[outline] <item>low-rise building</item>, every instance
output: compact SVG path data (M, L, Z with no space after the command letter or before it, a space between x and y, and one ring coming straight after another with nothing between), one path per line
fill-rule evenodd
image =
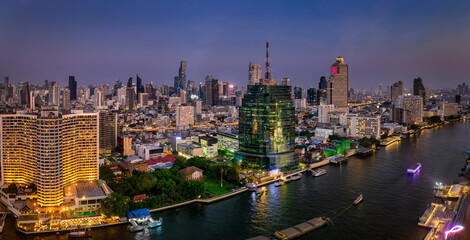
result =
M193 143L191 144L178 144L177 146L177 150L178 154L187 157L202 156L204 155L203 148L198 144Z
M238 151L239 143L238 135L230 133L219 131L217 133L217 139L218 141L217 145L218 149L227 150L233 152L234 152Z
M199 142L201 146L203 149L204 156L211 157L217 157L218 155L218 143L217 138L216 138L209 136L200 136L199 138Z
M153 145L149 145L137 144L136 147L136 151L138 156L143 159L146 160L148 160L152 158L159 158L164 156L163 151L163 149L164 148Z
M203 177L203 170L200 169L194 166L191 166L180 170L180 172L187 181L198 180L202 179Z

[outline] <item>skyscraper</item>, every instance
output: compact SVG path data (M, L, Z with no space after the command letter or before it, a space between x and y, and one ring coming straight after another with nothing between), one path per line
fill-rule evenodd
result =
M269 67L268 43L267 45L266 74L265 78L261 80L260 84L254 85L248 85L248 91L242 101L242 105L239 112L239 151L236 156L236 161L243 161L257 165L262 168L271 170L289 166L294 168L298 167L298 153L294 151L295 143L295 113L291 96L291 86L284 86L277 84L271 75L271 71Z
M302 88L298 86L295 86L294 89L294 98L297 99L302 99Z
M133 87L127 87L126 92L126 107L125 105L126 110L135 110L136 106L135 106L136 104L135 91Z
M423 101L423 106L427 105L426 104L426 91L422 81L421 77L417 77L419 78L415 78L413 82L413 95L422 97Z
M144 91L143 85L142 84L142 80L139 76L137 73L136 78L136 98L138 101L140 93L143 93Z
M253 64L250 61L249 68L248 81L248 85L252 85L259 84L259 82L261 78L261 65L257 65Z
M400 80L392 85L390 90L391 94L391 102L393 105L398 97L399 96L403 95L403 90L404 92L403 85L403 84Z
M99 114L99 155L110 155L114 150L117 145L117 117L116 113L109 111L100 111Z
M309 88L307 91L307 100L306 100L308 104L313 106L316 105L317 105L317 90L314 88Z
M415 123L419 123L423 121L423 102L422 97L418 96L405 96L403 95L398 97L393 108L392 117L394 122L403 123L410 125Z
M317 104L327 104L327 95L328 83L325 76L321 76L320 80L319 85L317 96Z
M286 86L286 85L290 85L290 79L288 78L282 78L281 83L281 85Z
M335 63L331 65L330 77L328 81L328 87L327 92L328 104L332 104L336 107L341 108L348 107L348 65L344 63L344 59L342 57L338 57Z
M186 90L186 60L185 62L184 60L180 62L179 72L178 77L178 85L176 90L179 95L179 90Z
M75 76L69 76L69 87L68 87L70 91L70 100L77 100L77 83L75 79Z
M98 179L98 118L97 113L80 113L60 115L57 106L44 106L39 115L19 114L12 114L0 115L0 129L3 135L0 139L2 168L1 170L2 184L28 184L35 183L37 187L37 201L39 205L44 207L53 206L58 206L64 202L64 187L81 181L89 181Z

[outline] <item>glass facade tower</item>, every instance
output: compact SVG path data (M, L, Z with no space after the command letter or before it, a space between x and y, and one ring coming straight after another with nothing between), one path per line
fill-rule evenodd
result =
M239 113L239 151L236 156L237 160L256 165L263 169L274 169L288 166L294 168L298 167L298 153L294 151L295 145L295 113L291 96L291 86L274 84L272 85L248 85L248 91L244 98Z

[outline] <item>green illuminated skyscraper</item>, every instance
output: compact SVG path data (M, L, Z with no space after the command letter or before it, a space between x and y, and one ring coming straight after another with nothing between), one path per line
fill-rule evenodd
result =
M297 168L299 158L298 153L294 151L295 145L295 113L291 96L291 86L284 86L277 84L271 76L271 72L269 67L268 50L267 44L266 69L266 73L265 78L261 79L260 83L255 85L248 85L248 92L244 97L239 112L239 151L236 156L237 161L242 161L256 165L264 169L272 169L285 167L289 166L293 168Z

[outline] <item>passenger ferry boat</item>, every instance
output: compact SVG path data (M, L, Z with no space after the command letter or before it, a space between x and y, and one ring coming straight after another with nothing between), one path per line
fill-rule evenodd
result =
M161 216L158 221L154 221L153 218L147 226L149 228L153 228L158 227L162 225L163 219Z
M264 190L260 189L257 189L255 193L256 193L256 197L258 198L262 196L264 194Z
M407 169L407 173L414 174L420 170L422 166L420 163L417 163L417 164Z
M357 200L354 200L354 205L356 205L362 202L363 200L363 195L362 194L360 195L355 199Z
M320 169L316 171L314 170L312 170L312 176L317 177L321 176L327 173L328 172L324 169Z
M69 233L68 238L69 239L88 239L92 237L91 232L89 229L83 229L85 230L78 229Z

